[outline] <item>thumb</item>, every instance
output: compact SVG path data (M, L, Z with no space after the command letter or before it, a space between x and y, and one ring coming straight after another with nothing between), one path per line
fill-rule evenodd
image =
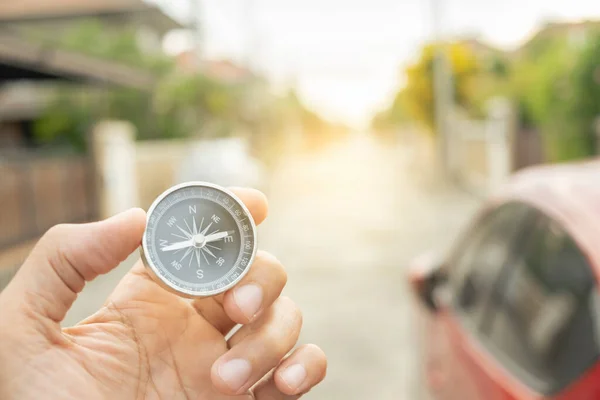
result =
M31 314L50 319L57 323L61 322L78 295L83 289L86 281L91 281L99 275L104 274L115 268L133 252L140 244L145 226L145 212L140 209L131 209L103 221L86 224L64 224L53 227L41 238L3 295L10 298L10 303L21 306Z

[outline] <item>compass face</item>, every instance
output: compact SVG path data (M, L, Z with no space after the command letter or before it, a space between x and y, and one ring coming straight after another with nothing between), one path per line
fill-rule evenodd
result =
M253 219L246 207L235 195L223 188L208 183L193 182L175 186L159 196L149 210L147 224L142 244L143 256L146 265L155 277L165 287L185 297L201 297L214 295L229 289L243 277L250 267L256 252L256 229Z

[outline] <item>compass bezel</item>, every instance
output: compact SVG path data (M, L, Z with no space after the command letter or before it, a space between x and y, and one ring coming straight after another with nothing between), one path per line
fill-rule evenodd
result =
M258 244L256 224L249 210L239 197L229 190L223 187L212 183L199 181L191 181L175 185L166 190L157 197L147 211L146 228L143 235L140 251L143 263L153 280L166 290L182 297L193 299L211 297L227 291L240 282L248 272L252 265L256 255ZM247 216L250 223L253 239L253 246L247 266L239 274L239 276L225 286L211 290L197 291L180 287L162 276L160 270L147 255L150 251L147 247L147 234L151 216L153 215L156 208L163 200L171 194L177 191L189 187L210 188L221 192L232 198L240 207Z

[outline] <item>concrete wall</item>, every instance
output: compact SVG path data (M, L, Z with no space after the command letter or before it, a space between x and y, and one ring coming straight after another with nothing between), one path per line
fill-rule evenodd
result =
M93 133L94 141L94 155L98 177L99 214L103 218L108 217L131 207L141 207L145 209L149 207L156 196L176 183L176 174L179 163L186 153L186 149L190 146L190 141L163 140L139 142L135 140L136 132L134 127L129 123L120 121L103 121L96 126Z
M98 201L98 212L100 218L105 218L139 205L137 185L136 153L135 142L136 129L131 123L120 121L102 121L96 125L92 132L93 140L93 156L95 165Z
M189 140L158 140L154 141L146 141L136 143L136 160L135 164L137 172L137 185L139 205L144 209L148 209L158 194L163 192L177 182L177 176L179 164L186 154L190 144Z
M157 196L170 187L183 181L209 181L224 186L249 186L264 190L263 185L265 171L261 163L250 156L249 148L243 138L200 140L185 139L177 140L158 140L137 142L135 128L127 122L115 121L105 121L98 124L94 130L93 151L97 174L97 188L100 217L108 217L131 207L141 207L147 210Z

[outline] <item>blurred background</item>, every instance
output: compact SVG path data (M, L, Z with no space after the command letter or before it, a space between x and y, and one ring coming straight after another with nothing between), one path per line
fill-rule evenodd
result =
M270 196L271 214L259 230L260 247L272 252L289 268L288 292L304 310L305 326L301 341L319 343L331 358L328 379L307 397L317 399L422 399L415 325L404 275L409 261L424 251L447 247L489 193L497 189L514 171L533 165L594 157L600 150L600 2L594 1L534 0L493 2L470 0L395 1L391 0L53 0L3 0L0 4L0 288L7 284L37 239L54 223L95 221L136 205L147 208L158 194L178 182L193 180L257 187ZM136 253L118 269L88 285L64 323L72 325L99 307L107 294L138 257Z

